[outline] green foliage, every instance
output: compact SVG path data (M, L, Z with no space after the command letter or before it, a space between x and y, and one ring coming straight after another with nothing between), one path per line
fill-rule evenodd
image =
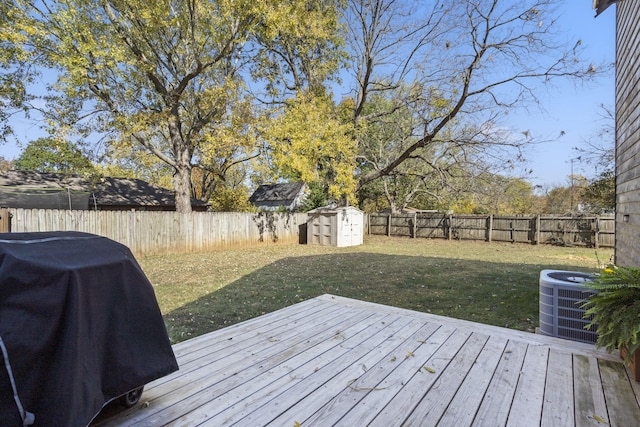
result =
M31 78L27 65L43 65L59 71L59 79L50 89L47 111L52 126L102 133L110 147L108 160L152 182L170 181L176 190L177 210L189 212L194 193L208 199L239 164L262 158L262 166L253 176L322 182L333 199L354 202L356 189L362 205L378 206L385 203L396 210L415 202L426 208L446 204L449 184L457 180L458 188L485 168L485 159L499 159L498 147L518 147L529 139L514 141L512 132L500 132L499 116L536 93L536 81L571 76L584 79L594 72L584 71L575 47L547 42L555 21L553 2L467 2L447 4L427 4L413 12L413 3L378 0L214 0L192 1L168 0L47 0L0 0L0 141L10 130L4 124L9 110L22 108L28 98L23 85ZM346 90L353 95L337 106L327 83L338 80L343 65L348 65L355 79ZM526 200L507 210L523 211ZM514 149L500 158L513 159ZM193 170L203 171L194 181Z
M597 325L598 329L597 347L603 347L609 352L613 352L621 345L627 346L627 357L629 361L633 352L640 349L640 268L632 267L612 267L603 270L595 281L588 282L585 286L598 292L590 296L583 307L587 309L585 313L585 319L593 315L593 319L587 327Z
M277 97L282 94L305 90L317 96L326 95L325 81L334 80L341 65L346 59L346 55L342 48L344 43L339 20L342 0L306 0L294 2L279 2L282 13L277 26L272 29L278 31L277 37L267 37L258 34L258 42L262 48L258 63L252 67L252 76L266 82L266 91L269 96Z
M22 13L12 0L0 0L0 143L4 142L13 131L8 122L9 117L15 112L26 109L26 103L30 98L25 88L33 79L35 72L30 62L30 54L23 46L24 38L20 31L18 23L22 21Z
M94 165L88 157L82 152L78 146L70 142L55 138L50 137L48 138L40 138L34 141L30 142L15 162L14 167L18 170L72 174L76 174L91 173L95 171Z
M302 211L305 212L321 207L328 205L327 194L326 189L322 183L316 182L308 183L309 193L307 194L303 204Z
M354 200L356 183L354 175L355 163L355 141L352 136L353 128L351 124L341 120L339 110L330 99L300 92L295 99L288 100L281 113L266 124L264 136L270 143L269 155L274 172L280 177L307 182L321 182L328 187L328 196L338 199Z
M172 177L174 170L167 164L147 150L137 145L120 144L112 140L103 156L99 165L97 165L103 175L106 176L141 179L152 184L168 189L172 188Z
M241 186L233 188L218 186L209 201L212 210L220 212L251 212L255 211L255 207L253 207L249 201L249 189L245 186Z
M615 187L615 174L613 170L608 170L601 173L597 178L590 180L586 187L582 191L582 201L588 205L590 210L597 213L603 210L614 210L616 202Z

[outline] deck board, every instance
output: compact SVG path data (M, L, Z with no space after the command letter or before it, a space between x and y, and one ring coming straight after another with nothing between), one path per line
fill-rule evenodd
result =
M482 402L484 395L477 391L487 389L497 368L508 341L502 337L490 337L486 344L468 373L464 381L456 394L449 404L446 411L443 416L439 421L442 425L471 425Z
M94 422L94 426L292 426L296 423L311 426L340 425L349 426L454 425L459 426L594 425L631 426L640 419L639 388L617 356L604 353L589 345L328 295L324 295L254 319L176 344L174 349L180 368L178 372L148 384L139 404L128 410L105 410Z
M599 419L606 419L607 408L602 387L599 387L600 381L600 373L598 367L598 362L596 358L579 355L574 355L574 378L579 378L579 381L574 381L574 392L573 390L575 412L576 416L575 421L577 427L585 427L602 425Z
M548 365L546 378L541 427L552 427L566 425L575 425L574 411L573 386L573 355L555 352L552 349L549 354Z
M510 340L500 356L500 360L493 374L491 381L483 394L481 404L471 425L476 426L499 426L506 425L525 357L527 348L527 344L520 341Z

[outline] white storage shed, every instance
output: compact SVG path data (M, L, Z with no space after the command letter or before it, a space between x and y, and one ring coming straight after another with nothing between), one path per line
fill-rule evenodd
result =
M309 217L307 223L307 244L334 246L342 247L360 245L363 243L364 216L363 212L353 207L343 207L337 208L323 207L312 210L308 212Z

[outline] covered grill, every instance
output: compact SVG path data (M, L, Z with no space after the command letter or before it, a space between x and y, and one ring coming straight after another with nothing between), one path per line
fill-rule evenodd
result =
M83 426L88 424L106 403L178 369L152 286L128 248L109 239L90 234L74 232L49 232L45 233L0 233L0 338L3 344L0 369L0 426L18 426L29 423L33 413L35 426Z

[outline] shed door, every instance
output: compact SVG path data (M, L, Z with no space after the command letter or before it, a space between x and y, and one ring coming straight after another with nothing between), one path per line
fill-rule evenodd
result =
M362 223L361 221L362 215L352 212L346 212L340 214L341 220L341 227L339 227L340 231L338 235L338 246L353 246L362 244L363 235L362 230Z
M351 228L351 238L350 245L361 245L363 242L363 215L359 213L352 213L351 218L350 224Z

